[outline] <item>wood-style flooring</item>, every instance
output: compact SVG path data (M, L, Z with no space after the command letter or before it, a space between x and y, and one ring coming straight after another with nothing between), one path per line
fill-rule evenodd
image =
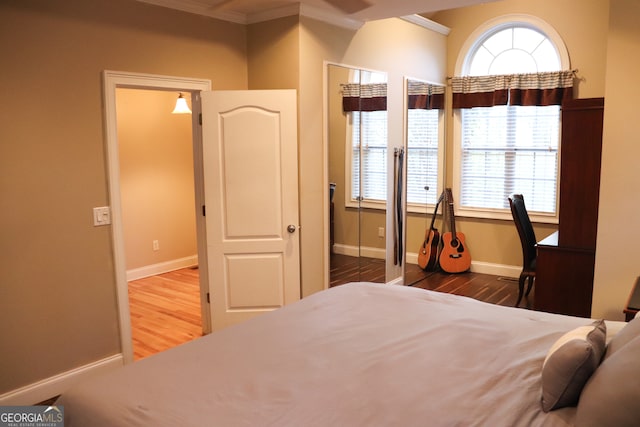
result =
M442 271L426 272L414 264L405 264L405 284L419 288L460 295L495 304L507 306L514 306L517 299L518 289L517 279L485 274L468 272L457 274L450 274ZM360 257L360 258L336 254L331 255L331 276L330 283L331 287L354 281L364 281L380 283L385 282L385 267L384 260ZM535 290L535 285L527 299L523 298L520 306L526 308L532 308Z
M134 355L134 359L137 360L192 340L202 335L202 329L198 269L186 268L163 274L129 282L129 293ZM425 272L416 265L407 264L406 269L405 282L415 287L466 296L491 303L513 307L517 298L518 285L516 280L492 275L473 273L450 274L442 272ZM385 269L384 260L365 258L358 258L335 254L331 258L331 287L354 281L364 281L381 283L385 281ZM524 298L520 307L528 307L533 301L535 286L528 298Z
M135 361L202 336L202 327L199 282L199 272L197 268L186 268L129 282L129 292L130 310L134 355Z

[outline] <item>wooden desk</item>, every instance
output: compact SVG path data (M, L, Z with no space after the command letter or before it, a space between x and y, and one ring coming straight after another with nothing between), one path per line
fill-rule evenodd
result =
M537 243L537 251L534 309L543 311L585 317L590 317L593 285L595 250L562 246L558 244L560 232L556 232Z
M625 319L627 322L633 319L640 309L640 277L638 277L631 291L626 305L623 311L625 314Z

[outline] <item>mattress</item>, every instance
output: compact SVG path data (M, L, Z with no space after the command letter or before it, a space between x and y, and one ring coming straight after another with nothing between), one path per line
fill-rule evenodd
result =
M351 283L314 294L298 302L121 368L78 385L62 395L57 404L64 405L66 427L164 426L572 426L576 408L563 408L547 413L541 410L541 367L547 351L560 336L575 327L589 324L592 320L487 304L468 298L402 286L367 283Z

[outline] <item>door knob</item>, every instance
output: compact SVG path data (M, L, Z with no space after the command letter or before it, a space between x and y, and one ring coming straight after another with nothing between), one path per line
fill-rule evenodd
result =
M295 232L297 227L295 225L291 224L289 226L288 224L287 230L289 233L293 233Z

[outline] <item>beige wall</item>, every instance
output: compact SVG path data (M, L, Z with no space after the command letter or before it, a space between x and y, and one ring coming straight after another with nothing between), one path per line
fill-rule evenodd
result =
M605 107L599 217L592 316L599 317L622 319L622 312L633 284L639 275L637 243L640 239L640 225L637 220L637 214L640 210L640 192L637 184L640 180L640 170L637 166L640 148L637 130L638 114L635 100L640 96L640 91L636 81L637 71L640 66L640 28L637 21L640 14L640 3L636 0L615 0L611 2L610 27L607 49Z
M249 89L299 89L299 16L291 16L254 24L247 26L247 45L249 72Z
M215 88L247 89L246 36L244 26L222 22L128 0L5 0L0 3L0 51L4 57L0 73L0 92L4 95L0 104L0 223L2 227L0 234L0 340L3 349L0 356L0 394L121 352L110 227L93 227L92 207L108 205L101 73L105 69L211 79Z
M194 179L191 114L171 114L178 94L173 92L142 90L120 88L116 90L121 201L126 267L128 271L197 256ZM154 251L153 240L158 240L159 249Z
M514 14L524 14L533 15L547 22L558 32L566 45L571 61L571 67L578 70L580 79L576 93L581 98L604 96L609 4L609 0L566 0L560 1L504 0L437 13L430 18L452 29L447 42L447 75L454 75L455 67L463 45L475 30L486 22L503 15ZM465 234L474 262L511 266L519 266L523 261L517 232L510 221L495 221L466 218L456 218L457 229ZM447 185L451 186L453 179L453 145L457 142L452 140L452 112L447 110ZM533 224L539 240L555 231L556 226L545 224Z

